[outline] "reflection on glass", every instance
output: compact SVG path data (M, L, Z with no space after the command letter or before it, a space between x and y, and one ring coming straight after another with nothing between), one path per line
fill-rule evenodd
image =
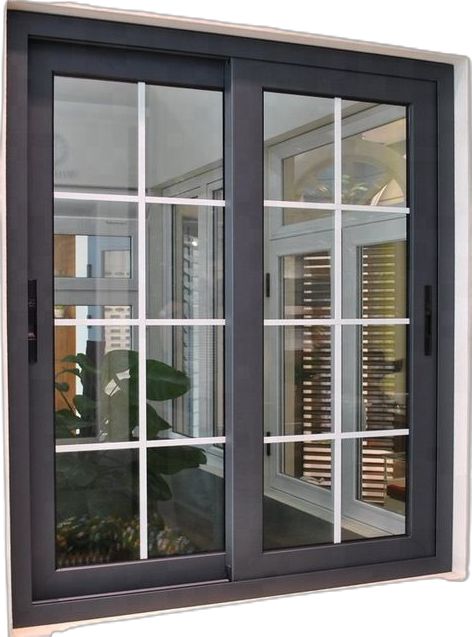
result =
M158 438L220 436L224 434L224 371L222 366L223 356L222 352L224 327L215 326L148 327L147 334L147 434L150 440Z
M56 567L61 568L134 560L139 559L139 511L138 494L139 490L138 453L136 449L112 451L97 451L73 453L57 453L55 465L56 479Z
M372 438L361 440L343 440L343 479L344 485L342 507L342 537L343 541L352 539L352 531L364 538L406 534L407 477L408 455L408 438L404 436L392 436L392 437Z
M327 230L332 228L332 212L308 209L284 208L282 216L282 225L289 225L310 222L319 222L312 225L311 229L316 232L317 231ZM324 224L320 221L325 219Z
M62 326L55 328L55 423L56 439L58 443L109 442L136 440L139 434L138 409L138 354L135 350L137 339L130 326Z
M122 304L120 305L70 305L54 304L54 319L77 319L81 320L94 319L127 319L133 317L133 308L129 305Z
M265 393L265 402L264 415L266 435L291 435L325 433L331 431L332 397L331 378L332 374L331 355L331 328L322 326L288 326L286 327L265 327L265 371L264 375Z
M216 207L206 207L178 205L150 205L148 209L147 219L148 271L148 317L153 318L220 318L224 317L223 298L223 209Z
M131 237L73 235L67 234L54 234L55 273L56 277L110 278L129 278L131 274Z
M264 97L265 183L265 199L274 200L318 202L334 202L334 127L334 99L329 99L299 95L265 92Z
M304 319L330 318L331 314L331 252L323 251L300 254L287 255L281 258L281 266L283 281L283 309L282 314L283 318Z
M166 86L146 85L146 190L149 195L158 196L197 196L201 198L213 198L213 192L209 185L214 179L221 178L223 149L223 92ZM200 192L195 195L183 193L197 181L199 186L206 183L208 192Z
M119 193L126 194L137 190L137 145L138 139L137 84L129 83L56 76L54 80L54 185L56 190Z
M274 443L265 445L265 458L266 466L264 486L264 526L263 545L265 550L329 543L333 543L333 509L331 483L331 442L318 442Z
M355 102L343 102L342 122L342 199L345 204L388 206L406 206L407 180L407 157L406 108L401 106Z
M148 497L148 526L149 557L159 557L224 550L224 480L223 476L224 458L224 449L209 445L195 447L191 446L176 446L147 449ZM210 464L218 469L211 471L207 470Z
M54 208L54 276L55 301L54 318L116 318L125 319L137 314L137 208L135 204L85 201L56 200Z
M343 316L350 318L405 318L407 314L407 220L406 215L363 212L357 213L343 212Z
M289 223L304 223L303 228L296 229L293 236L281 237L277 230L280 223L282 210L275 208L265 208L266 237L264 245L264 255L267 271L264 312L265 318L302 319L330 318L332 314L334 235L334 218L331 212L312 210L285 209L285 212L293 212L298 216Z
M369 326L343 326L343 411L342 422L344 431L356 431L361 430L370 431L408 428L407 357L407 327L403 325L371 325Z

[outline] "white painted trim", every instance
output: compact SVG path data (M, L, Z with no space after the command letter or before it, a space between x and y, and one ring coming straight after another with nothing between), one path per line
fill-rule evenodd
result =
M405 436L409 435L409 429L404 428L402 429L381 430L377 431L363 431L343 432L338 436L342 439L356 439L387 437L401 436Z
M334 393L333 416L333 422L335 438L332 448L332 481L334 518L333 523L333 540L334 544L340 543L342 538L342 445L339 436L342 430L342 327L341 323L342 315L342 214L340 207L342 200L342 102L341 98L334 98L334 195L335 199L334 222L334 305L333 309L334 317L334 352L333 387Z
M58 327L63 326L136 326L144 322L146 326L181 326L185 325L190 326L225 326L225 319L213 319L211 318L205 319L133 319L54 319L54 325Z
M455 164L455 232L454 349L454 443L453 556L451 580L466 579L469 573L470 565L469 545L471 524L470 498L471 494L471 434L470 430L471 392L471 308L472 280L470 276L472 264L471 245L472 186L471 177L472 173L471 138L471 66L469 58L461 57L455 61L454 77L455 89L454 103L455 115L454 140Z
M87 201L122 202L137 203L139 198L138 195L129 195L97 193L75 192L67 191L69 192L55 191L54 194L54 199L59 200L71 200L76 201L80 200Z
M310 319L264 319L264 326L309 326L318 325L333 326L343 326L358 325L362 326L377 325L410 325L410 319L406 318L349 318L343 319L339 318L329 319Z
M147 397L146 393L147 383L147 375L146 371L147 363L146 315L147 296L146 227L146 90L145 83L139 81L137 85L138 97L138 246L138 314L139 318L138 339L138 368L139 372L138 385L139 420L139 507L140 529L140 559L148 559L148 521L147 478Z
M367 430L357 431L350 431L346 432L336 431L332 433L316 434L301 434L274 436L264 436L264 444L299 442L322 441L329 441L334 440L375 438L401 436L409 435L409 429L392 429L390 430L366 431Z
M73 191L54 191L54 199L61 200L72 200L116 202L138 203L141 199L141 195L131 195L108 193L101 193ZM200 206L225 207L225 200L201 198L169 197L149 196L143 194L146 204L166 204L179 205Z
M146 440L100 443L85 443L79 442L71 444L56 444L55 449L56 453L66 453L96 451L110 451L128 449L141 449L169 447L207 445L211 445L222 444L226 442L226 436L220 437L201 437L195 438L183 437L154 440Z
M223 444L226 443L226 436L222 436L218 437L186 437L157 440L151 440L147 442L147 448L165 447L186 446L209 445Z
M295 201L273 200L264 200L264 208L269 208L311 209L324 211L329 210L334 210L335 205L330 203L321 203L302 201Z
M125 441L121 442L97 443L84 443L80 442L69 444L56 444L55 449L55 453L74 453L79 452L102 451L113 451L127 449L139 449L140 445L140 441Z
M326 433L324 434L300 434L273 436L264 436L264 444L281 443L306 442L315 441L329 441L335 438L335 433Z
M55 319L54 322L55 327L78 326L126 326L137 326L139 323L139 319L128 319Z
M342 211L355 212L366 212L396 214L400 214L404 215L410 213L410 209L406 207L382 206L373 206L375 205L368 206L349 204L341 204Z
M193 318L194 319L146 319L146 325L149 326L224 326L226 322L225 319L211 318L201 318L197 319Z
M225 200L216 199L198 198L171 197L151 196L146 196L146 203L151 204L166 204L179 205L196 206L225 207Z
M340 208L344 211L353 212L384 213L409 214L410 209L405 207L382 206L368 205L360 205L336 203L320 203L300 201L265 200L264 207L269 208L311 209L324 211L331 210L335 211Z
M201 18L191 18L154 12L113 9L97 6L55 2L51 3L29 2L21 0L7 0L7 9L95 19L104 19L109 21L131 23L193 31L254 38L259 39L302 44L312 46L323 47L401 57L455 64L464 63L465 56L435 51L429 51L410 47L318 34L282 29L268 26L226 22Z

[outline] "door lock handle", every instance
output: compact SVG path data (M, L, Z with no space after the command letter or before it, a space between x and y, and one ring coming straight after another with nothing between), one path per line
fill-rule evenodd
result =
M29 363L33 363L37 362L37 280L28 280L28 357Z
M432 285L425 285L424 288L424 352L425 356L432 356L433 325L433 314L432 291Z

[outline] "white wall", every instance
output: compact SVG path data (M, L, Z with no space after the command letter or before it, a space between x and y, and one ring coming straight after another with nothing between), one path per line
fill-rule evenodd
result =
M134 634L144 637L153 635L231 636L243 633L283 636L301 629L312 634L323 633L391 637L425 634L429 636L469 634L470 628L469 608L472 597L472 582L452 583L437 579L398 583L331 592L316 593L222 607L159 615L155 617L107 622L71 629L68 634L80 637L119 637ZM297 30L326 35L472 56L472 42L466 2L459 0L416 2L405 0L381 3L377 0L338 0L334 2L320 2L293 0L289 3L259 2L240 0L229 3L206 0L133 0L95 0L101 6L148 11ZM458 281L460 304L460 325L466 337L468 281L464 275L468 266L467 241L468 231L464 190L459 198L461 210L458 258L461 277ZM6 634L5 550L3 510L0 506L0 634ZM467 378L468 349L465 341L457 345L457 372L462 381ZM458 393L460 417L465 418L468 410L468 386L463 382ZM460 156L463 162L468 156L461 132ZM463 455L459 479L465 484L466 476ZM469 95L460 94L461 103L465 103Z

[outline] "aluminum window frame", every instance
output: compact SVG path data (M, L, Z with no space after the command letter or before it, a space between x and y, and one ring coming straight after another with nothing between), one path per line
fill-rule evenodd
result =
M453 188L453 74L450 65L376 55L320 49L315 47L169 29L8 11L8 57L7 90L10 99L7 120L7 205L10 212L7 222L9 252L7 279L9 342L10 357L8 366L10 393L10 449L12 518L12 585L14 624L20 626L170 608L272 595L449 571L451 567L453 374L453 279L454 257ZM248 153L262 164L262 150L251 135L258 122L241 117L252 105L257 119L259 103L248 89L258 60L287 65L311 66L332 71L345 67L369 75L381 73L389 82L414 80L430 87L430 95L438 107L438 205L441 211L438 220L439 244L441 268L438 273L437 331L439 400L438 404L437 467L445 478L437 483L435 497L440 512L433 544L420 556L403 555L404 558L365 566L365 550L359 550L359 563L340 569L289 573L282 567L283 575L265 567L265 576L239 568L253 548L241 532L248 521L247 513L260 506L253 495L241 506L247 484L243 479L229 496L227 513L233 524L228 527L228 581L84 598L79 595L72 599L35 599L32 594L31 555L30 446L27 401L15 401L15 387L21 387L27 375L26 306L17 302L20 297L26 298L28 267L24 248L28 242L25 223L28 201L28 176L25 168L28 149L27 113L29 46L33 41L58 40L112 47L124 47L234 58L227 70L228 81L239 88L226 95L229 116L226 120L226 133L238 132L234 145L229 149L227 195L234 209L247 203L242 193L246 185L262 200L261 185L245 161ZM247 286L247 267L241 270L232 248L242 246L250 228L249 220L230 218L227 245L226 281L232 285L227 304L233 322L228 329L227 351L233 359L229 380L247 395L247 404L235 404L229 394L228 473L230 478L247 463L259 465L258 450L248 450L244 462L240 455L246 432L231 428L233 422L253 422L262 398L256 387L248 386L238 365L256 344L244 336L249 324L262 320L259 310L238 302ZM262 234L255 232L244 249L249 264L258 272ZM260 294L259 280L249 283L250 295ZM418 299L418 315L421 311L422 299Z

